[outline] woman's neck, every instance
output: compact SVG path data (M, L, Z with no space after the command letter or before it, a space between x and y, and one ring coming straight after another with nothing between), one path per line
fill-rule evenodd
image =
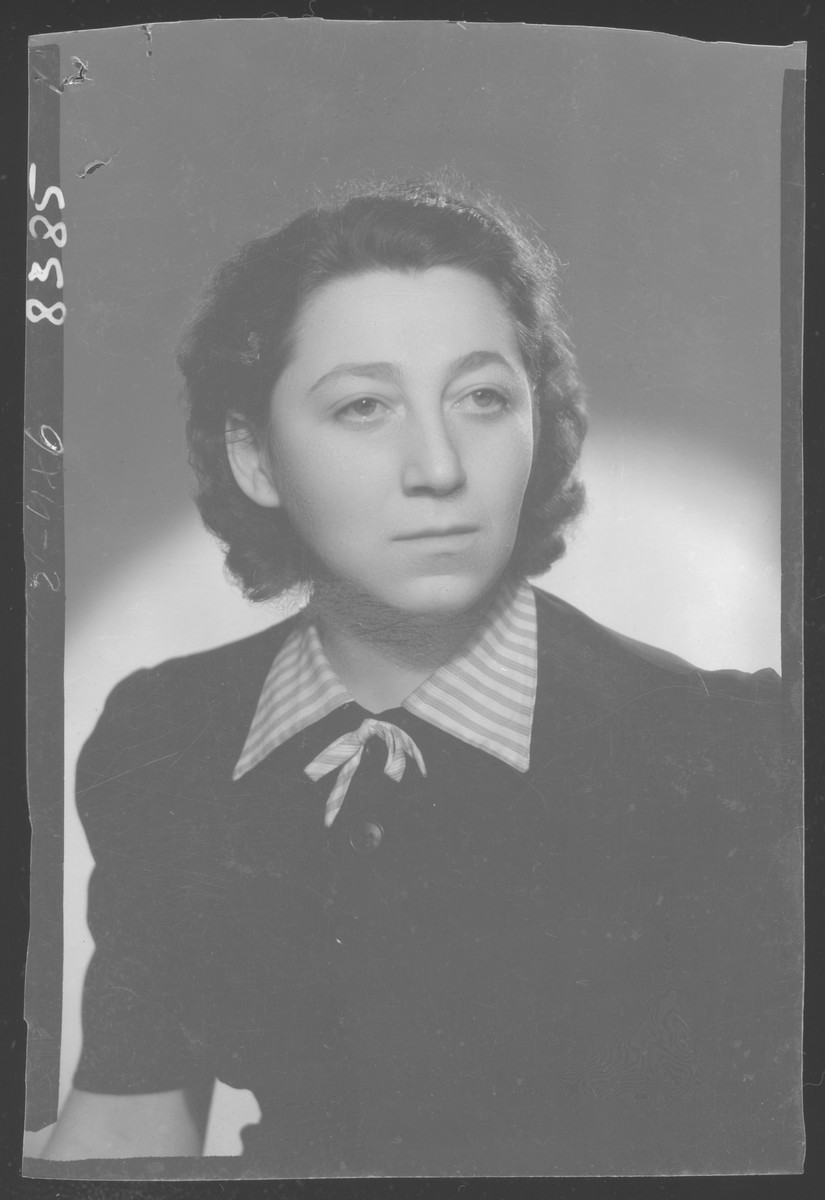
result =
M456 614L434 614L412 615L380 604L368 597L345 594L340 586L316 585L310 609L330 664L355 701L369 712L376 713L397 707L440 666L456 654L479 626L489 610L491 598L488 594L469 610Z

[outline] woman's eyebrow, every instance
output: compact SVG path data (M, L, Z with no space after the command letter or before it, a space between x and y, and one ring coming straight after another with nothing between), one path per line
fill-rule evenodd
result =
M337 365L318 379L309 389L308 394L312 394L326 384L344 376L356 375L362 377L373 378L384 382L399 383L401 374L399 370L394 364L386 362L376 362L354 363L346 362Z
M395 364L387 362L346 362L337 365L318 379L310 388L308 394L312 394L327 384L343 376L356 376L376 379L385 382L401 384L402 372ZM446 371L447 377L451 380L466 372L490 365L502 366L510 372L514 372L513 366L508 359L497 351L477 350L456 358L449 363Z
M496 351L478 350L456 358L448 365L447 372L449 378L453 379L466 372L492 365L502 366L510 372L514 374L514 367L507 357Z

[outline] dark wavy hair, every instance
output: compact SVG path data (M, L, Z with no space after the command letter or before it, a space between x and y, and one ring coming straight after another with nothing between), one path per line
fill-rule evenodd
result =
M226 546L226 566L251 600L266 600L312 578L312 561L283 508L262 508L242 492L232 475L225 444L227 420L236 413L251 436L267 438L272 391L290 358L297 320L309 297L330 281L380 269L410 272L448 266L469 270L493 284L511 316L537 405L534 459L510 566L521 577L545 572L565 551L563 529L583 508L584 488L574 474L586 429L583 395L570 342L561 323L557 294L557 262L551 252L489 196L469 196L466 189L429 182L418 184L387 183L351 194L335 204L311 209L278 230L248 242L217 270L178 351L178 364L184 378L190 458L198 484L196 500L205 524Z

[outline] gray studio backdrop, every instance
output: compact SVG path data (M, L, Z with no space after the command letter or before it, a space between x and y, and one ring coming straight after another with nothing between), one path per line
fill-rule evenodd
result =
M562 295L590 397L592 433L584 465L591 505L563 563L542 583L614 627L710 667L779 665L779 472L780 458L779 215L780 110L784 69L804 66L803 50L693 43L663 35L585 28L260 20L168 24L43 36L60 46L63 75L83 75L61 97L61 182L66 198L65 446L67 779L110 686L133 667L243 635L278 615L246 605L223 579L219 554L193 515L173 355L180 330L209 272L243 240L280 224L342 180L453 167L533 218L563 261ZM67 1088L79 1048L79 984L91 946L83 920L88 854L69 802L66 821L66 965L62 1089ZM250 1098L232 1099L212 1126L210 1147L231 1153L233 1102L248 1120Z

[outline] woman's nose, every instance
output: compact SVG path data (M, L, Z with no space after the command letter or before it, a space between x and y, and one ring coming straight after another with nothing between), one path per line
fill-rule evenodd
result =
M445 496L461 489L466 482L466 474L460 453L445 421L441 418L413 423L405 429L402 451L402 484L405 492L411 494L426 492Z

